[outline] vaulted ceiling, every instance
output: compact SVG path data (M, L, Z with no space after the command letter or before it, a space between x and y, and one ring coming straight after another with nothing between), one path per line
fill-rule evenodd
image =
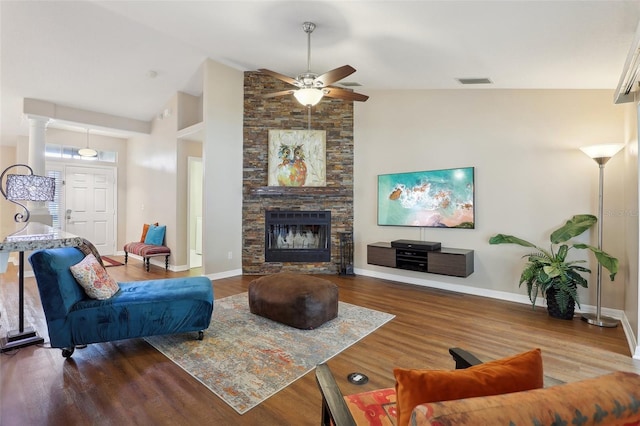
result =
M310 20L318 25L311 38L311 69L319 74L347 63L358 70L342 82L359 83L358 92L378 90L463 89L615 89L640 18L640 1L586 0L418 1L269 1L5 1L0 1L0 92L1 100L0 145L14 145L19 134L28 134L22 114L22 98L35 98L66 106L147 121L159 113L164 103L179 90L196 95L201 94L200 66L207 57L243 71L267 68L293 77L307 69L307 39L301 24ZM486 78L494 82L488 86L461 86L457 78Z

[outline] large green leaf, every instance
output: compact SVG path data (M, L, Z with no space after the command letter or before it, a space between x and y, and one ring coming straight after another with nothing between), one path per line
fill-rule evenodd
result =
M564 262L568 253L569 249L569 248L566 244L562 244L564 245L561 245L556 256L558 261L563 262Z
M560 228L556 230L551 234L550 239L553 244L565 242L572 238L581 234L593 226L597 222L597 218L595 216L587 214L583 214L579 215L575 215L570 219Z
M574 247L580 249L589 249L595 254L596 258L601 265L609 271L610 275L610 279L613 281L618 271L619 265L619 260L616 258L601 250L596 247L589 245L579 243L581 244L575 244Z
M585 288L589 287L588 286L588 282L582 275L577 272L573 271L568 271L567 275L571 278L568 278L577 284L575 285L579 285Z
M545 273L549 278L553 278L557 277L562 273L559 267L558 267L554 265L549 265L551 266L545 266L543 269Z
M526 247L532 247L537 248L535 245L525 240L516 237L511 235L497 234L489 239L489 244L517 244Z

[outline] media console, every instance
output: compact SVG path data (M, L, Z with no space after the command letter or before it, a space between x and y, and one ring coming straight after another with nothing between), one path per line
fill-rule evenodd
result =
M474 250L440 247L440 243L436 243L424 241L397 240L392 242L379 242L367 245L367 263L375 265L408 270L461 277L468 277L474 270Z

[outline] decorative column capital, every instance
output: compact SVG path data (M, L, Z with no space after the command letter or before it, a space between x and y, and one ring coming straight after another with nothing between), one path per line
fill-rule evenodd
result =
M44 128L52 121L51 118L47 117L30 114L26 114L26 117L29 121L29 125L32 126L37 126L35 125L41 126Z

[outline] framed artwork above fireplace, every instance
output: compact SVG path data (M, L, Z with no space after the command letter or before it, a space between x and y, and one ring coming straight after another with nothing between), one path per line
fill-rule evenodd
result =
M268 153L268 186L312 186L321 187L326 186L326 132L322 130L269 130Z

